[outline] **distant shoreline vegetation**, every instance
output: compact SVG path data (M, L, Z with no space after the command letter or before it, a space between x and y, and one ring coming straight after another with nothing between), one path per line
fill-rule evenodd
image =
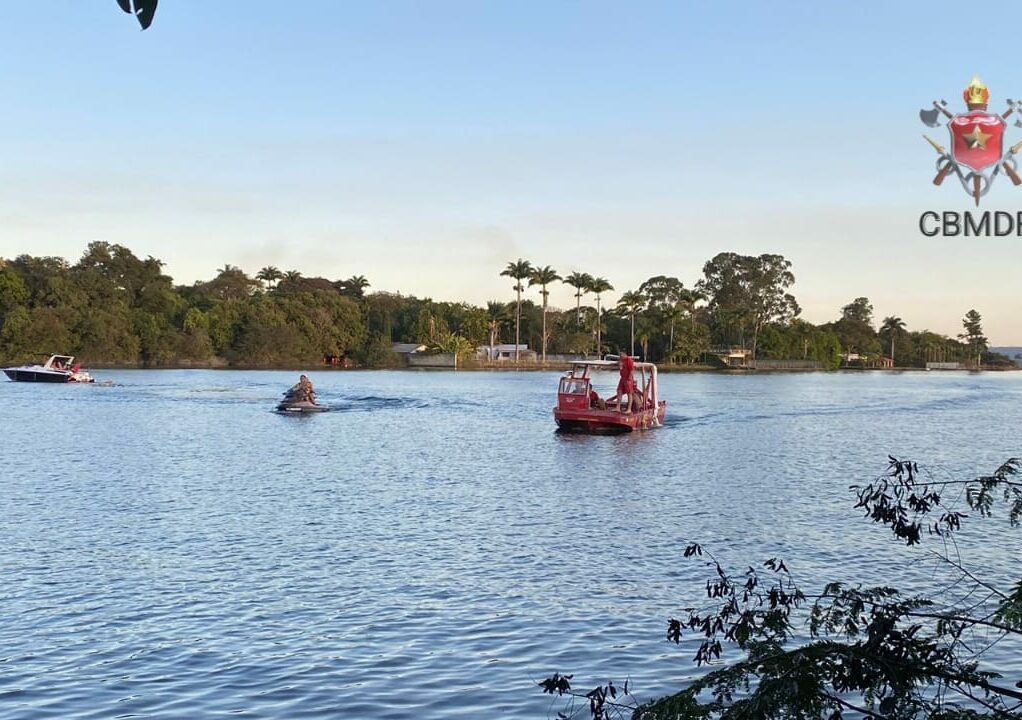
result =
M875 329L870 301L862 296L851 301L833 322L815 325L800 319L798 302L787 290L795 283L790 262L779 255L746 256L722 252L705 263L702 276L691 288L675 277L657 275L621 295L615 306L605 306L606 294L615 290L608 280L577 272L564 276L520 258L493 276L509 278L513 301L491 300L485 307L463 302L442 302L387 292L368 292L369 280L359 275L338 281L265 266L252 277L236 266L224 265L210 281L176 286L155 257L140 259L124 246L94 241L75 265L61 258L24 255L0 262L0 364L14 364L37 359L40 353L70 352L87 364L126 367L306 368L329 363L350 367L400 367L401 359L393 350L393 343L415 343L432 352L454 355L460 368L476 363L477 347L509 344L518 353L528 346L533 363L561 357L626 351L665 365L794 369L854 367L926 367L927 363L958 364L962 367L1015 368L1014 360L988 352L978 311L967 312L959 338L908 329L900 318L888 316ZM562 310L548 307L549 285L564 282L575 290L576 307Z

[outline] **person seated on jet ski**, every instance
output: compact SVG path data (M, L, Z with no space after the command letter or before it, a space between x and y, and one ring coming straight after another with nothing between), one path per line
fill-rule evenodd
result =
M306 401L315 404L315 393L311 382L306 375L302 374L297 384L291 388L291 394L295 396L302 401Z
M307 376L302 375L299 382L301 390L303 394L303 398L309 402L315 404L315 394L312 382Z

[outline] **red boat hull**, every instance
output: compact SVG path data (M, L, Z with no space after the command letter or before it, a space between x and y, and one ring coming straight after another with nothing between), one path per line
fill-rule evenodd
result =
M560 430L571 432L602 433L621 433L647 429L662 424L665 416L666 402L660 401L656 410L650 409L626 413L615 410L557 408L553 410L554 418Z

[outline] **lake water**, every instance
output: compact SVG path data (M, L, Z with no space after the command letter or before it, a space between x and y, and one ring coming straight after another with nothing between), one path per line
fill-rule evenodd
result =
M882 373L739 375L687 374L660 377L669 415L665 428L616 438L557 435L551 416L557 373L313 372L320 400L339 411L310 417L281 416L270 411L297 373L221 371L101 371L111 387L0 383L0 719L241 717L252 718L542 718L559 708L533 684L556 671L573 672L577 689L628 677L640 699L667 693L695 673L692 644L669 645L665 621L701 598L706 568L681 556L685 543L696 540L737 569L780 555L808 591L831 579L886 583L924 590L947 579L922 550L907 550L858 516L848 486L884 471L888 453L932 466L938 475L975 476L1022 452L1022 373ZM1018 578L1020 530L1010 531L1002 513L986 522L969 521L962 535L962 553L993 575ZM999 649L989 659L1013 681L1022 678L1022 659ZM1001 549L977 558L971 538L999 541Z

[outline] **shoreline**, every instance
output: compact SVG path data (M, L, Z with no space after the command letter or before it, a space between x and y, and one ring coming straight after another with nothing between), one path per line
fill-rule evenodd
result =
M350 367L294 365L231 365L224 363L211 363L201 364L185 363L154 366L145 366L134 364L89 364L86 369L91 371L156 370L201 370L291 372L363 372L370 371L419 372L533 372L566 371L571 368L571 363L525 364L503 363L499 365L487 365L473 364L455 368L447 366ZM979 370L968 368L946 369L935 369L912 367L878 368L838 368L834 369L816 368L725 368L698 364L694 365L657 365L659 374L729 374L733 375L827 373L849 372L854 373L905 373L1020 372L1022 368L983 368Z

